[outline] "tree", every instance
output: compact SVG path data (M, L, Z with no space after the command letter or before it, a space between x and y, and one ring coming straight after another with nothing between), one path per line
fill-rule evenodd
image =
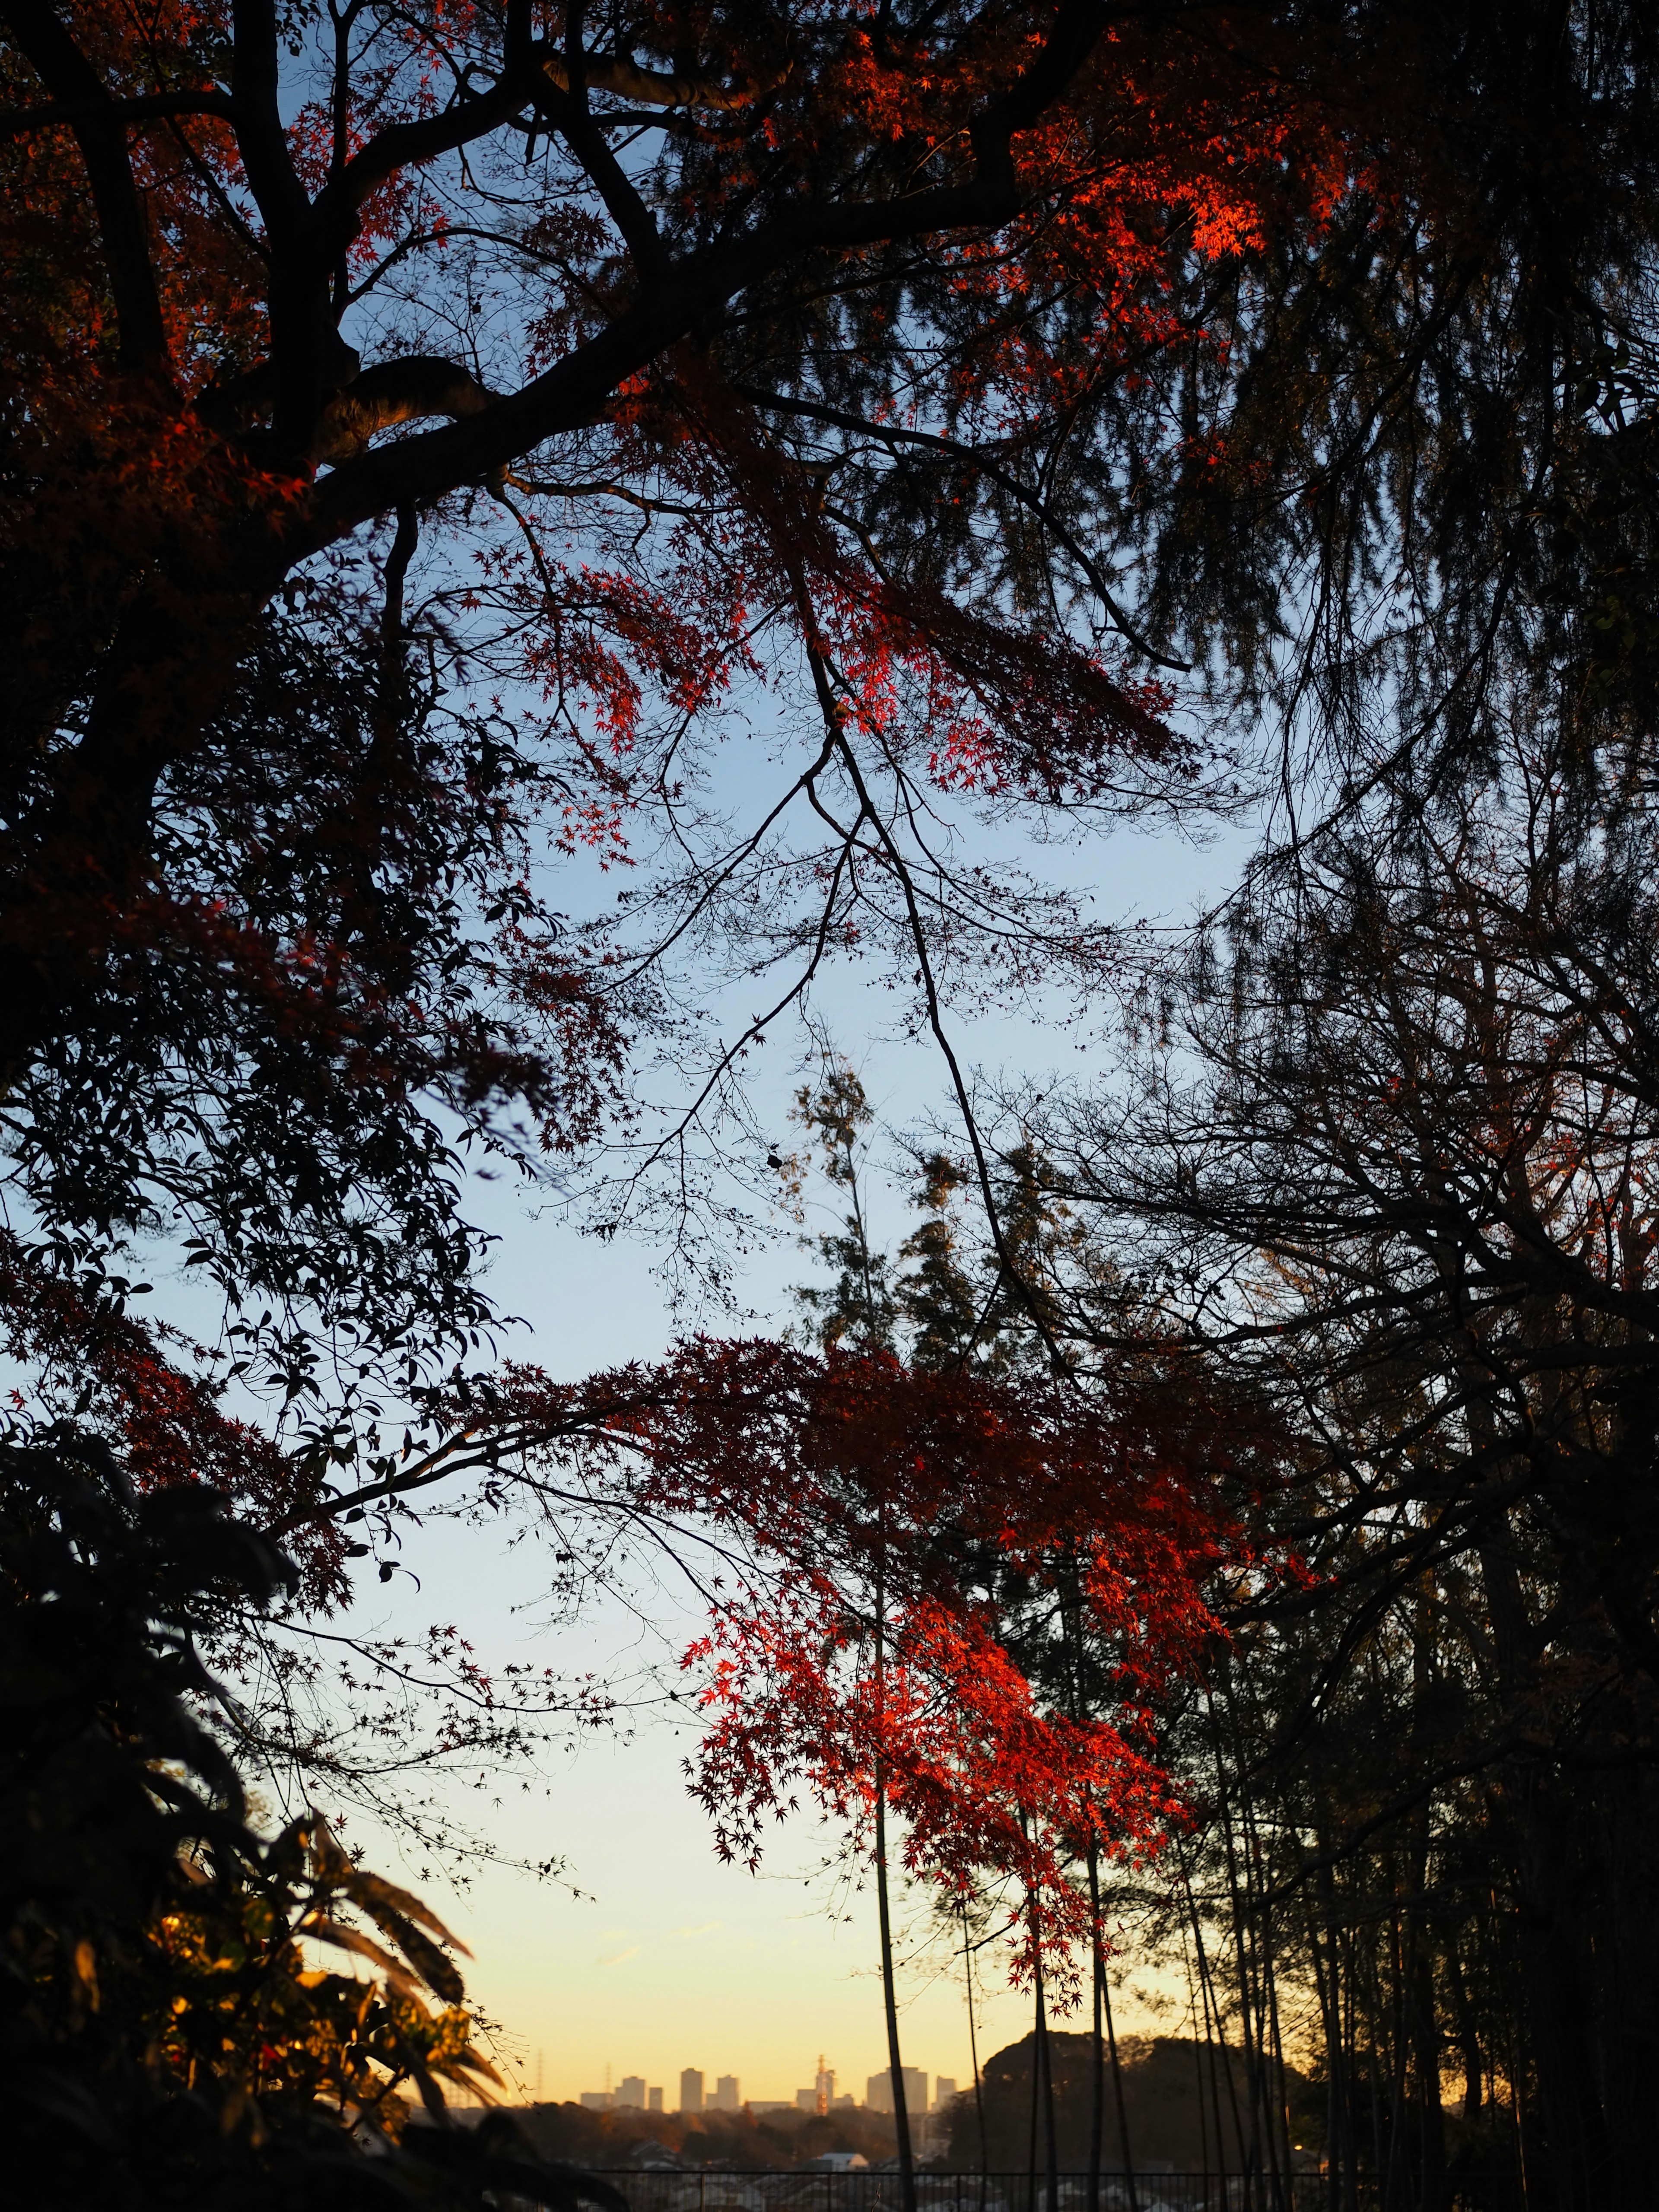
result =
M11 554L21 654L7 934L22 960L14 1054L57 1035L112 948L112 927L152 877L156 801L195 757L283 578L378 517L404 518L389 561L391 637L419 518L489 482L522 528L468 586L516 630L534 624L523 669L590 696L594 721L570 727L577 810L627 795L642 684L655 684L694 717L744 665L751 610L781 601L834 704L831 736L920 681L932 691L928 740L947 775L1052 781L1166 740L1152 716L1085 653L952 603L860 550L810 468L778 449L740 385L788 371L833 317L838 264L860 293L925 283L911 244L960 238L971 283L981 239L1029 225L1037 201L1092 192L1149 216L1185 178L1214 228L1249 230L1274 159L1262 148L1243 193L1229 161L1178 118L1139 150L1126 191L1091 117L1105 13L1074 6L1050 21L995 9L925 27L708 10L691 19L540 17L527 1L427 18L362 8L283 18L259 5L131 20L26 2L7 14L18 101L8 116L14 225L33 252L10 342L27 410L15 429ZM668 520L665 575L680 572L682 616L639 576L563 568L540 507L616 495ZM439 322L475 326L503 286L498 357L444 361L428 349ZM39 262L42 222L64 219L85 257L54 285ZM736 348L718 367L708 359L708 319L731 311ZM726 519L703 549L671 526L679 514ZM905 183L919 154L956 172L919 195ZM342 331L380 322L379 360L366 368ZM1129 255L1127 283L1158 289L1152 241ZM1037 251L1042 258L1091 250L1074 222ZM386 430L448 416L451 426L370 447ZM436 319L415 307L430 274L448 298ZM1039 173L1022 183L1014 143L1032 132ZM938 77L915 67L926 47L951 55Z
M1577 606L1632 594L1626 441L1590 434L1639 386L1638 289L1609 297L1646 235L1646 12L1446 9L984 5L878 9L311 6L112 9L21 0L6 10L3 218L19 271L5 321L9 762L0 797L0 935L15 963L7 1084L59 1143L73 1108L154 1091L216 1137L191 1228L258 1304L307 1279L278 1246L352 1242L347 1191L364 1169L425 1271L407 1285L380 1244L390 1314L428 1303L472 1328L442 1144L416 1103L434 1095L475 1135L528 1115L531 1152L590 1132L629 1023L661 1016L644 984L696 944L789 969L775 1006L791 1006L837 946L891 951L925 1029L984 961L1098 980L1115 942L955 858L937 817L952 803L1079 817L1192 799L1202 755L1170 725L1158 665L1231 637L1258 667L1284 606L1317 603L1346 665L1364 563L1390 561L1419 586L1398 648L1480 630L1517 570L1503 547L1534 455L1571 513ZM701 752L738 685L766 680L806 704L797 759L749 829L726 834ZM545 805L559 842L680 862L649 875L603 939L570 930L531 884L521 832ZM179 1166L131 1142L88 1190L71 1174L31 1186L83 1238L154 1206ZM714 1049L696 1117L769 1015ZM252 1112L270 1091L316 1099L322 1128ZM1547 397L1567 380L1584 434L1551 441ZM1389 549L1378 486L1391 469L1413 514ZM261 1191L270 1224L252 1252L236 1236ZM1498 348L1506 318L1537 343Z
M1514 1911L1435 1923L1434 1842L1403 1808L1352 1911L1373 1913L1390 1880L1408 1902L1385 1916L1393 1954L1340 1919L1310 1935L1338 2070L1359 2080L1354 2018L1401 2024L1364 2058L1425 2143L1411 2186L1437 2189L1431 2108L1439 2008L1514 1938L1525 2005L1491 2016L1537 2022L1541 2142L1568 2202L1583 2201L1611 2128L1615 2181L1637 2186L1615 2069L1562 2045L1581 1975L1600 2021L1621 2016L1608 1960L1583 1914L1540 1940L1540 1899L1617 1838L1639 1863L1652 1630L1644 1481L1648 1131L1643 843L1653 635L1652 11L1629 5L539 9L5 3L0 1051L17 1240L3 1254L30 1390L69 1419L82 1389L143 1484L196 1480L216 1460L301 1553L309 1595L335 1592L354 1530L387 1545L438 1481L477 1477L481 1501L591 1515L604 1529L701 1516L763 1557L804 1501L796 1545L850 1525L835 1483L803 1481L847 1377L893 1462L943 1437L974 1546L988 1533L950 1411L993 1402L975 1363L1016 1361L1067 1466L1114 1464L1123 1358L1177 1437L1243 1403L1279 1413L1272 1450L1246 1433L1264 1545L1306 1542L1327 1622L1313 1654L1269 1642L1269 1680L1212 1674L1177 1711L1212 1772L1249 2097L1265 2154L1285 1911L1256 1875L1260 1829L1281 1818L1298 1882L1347 1850L1346 1805L1309 1790L1274 1800L1252 1749L1307 1723L1329 1678L1419 1716L1401 1797L1420 1805L1447 1632L1466 1575L1498 1623L1451 1752L1515 1774ZM603 1218L613 1225L665 1154L684 1164L745 1053L845 951L884 956L916 1031L942 1048L994 1263L981 1333L946 1209L931 1202L914 1298L932 1378L701 1346L567 1393L528 1371L470 1372L488 1313L459 1197L459 1146L570 1153L627 1112L622 1067L635 1030L690 1034L708 1006L684 968L773 978L665 1127L641 1131ZM950 1045L948 1008L964 991L1123 981L1123 945L1069 900L980 869L954 839L963 817L1069 828L1231 792L1204 710L1243 700L1279 740L1290 848L1243 914L1237 1010L1194 965L1192 1043L1216 1084L1189 1098L1158 1069L1127 1148L1116 1114L1068 1165L1060 1136L1023 1126L1000 1163ZM130 1251L169 1237L219 1286L234 1355L216 1365L128 1313ZM734 828L712 763L744 689L773 687L786 766ZM1174 1550L1136 1553L1174 1646L1204 1632L1181 1489L1152 1492ZM562 915L541 862L583 851L634 872L614 916ZM1039 1632L1076 1528L1020 1525ZM734 1482L732 1422L757 1419L776 1475L752 1505ZM283 1449L224 1412L227 1371L275 1392ZM1601 1828L1584 1832L1552 1761L1581 1732ZM1057 1239L1054 1162L1067 1202L1121 1229L1123 1248ZM1132 1646L1146 1624L1127 1586L1090 1585ZM1188 1914L1207 2020L1222 2022L1200 1911ZM1517 811L1482 788L1520 731ZM1203 1377L1183 1412L1172 1323ZM1344 1673L1375 1632L1391 1664Z
M972 441L955 458L895 428L877 394L801 386L831 331L878 367L892 304L908 296L969 368L960 400L982 415L1012 372L1000 340L944 327L1024 258L1034 307L1079 254L1122 306L1100 342L1157 346L1160 212L1172 187L1238 214L1284 185L1265 151L1249 177L1180 118L1146 129L1127 172L1100 139L1139 112L1100 74L1104 15L992 10L870 31L843 13L541 15L526 0L453 12L230 6L138 15L24 0L6 13L3 216L24 277L9 295L5 546L9 763L0 781L0 934L16 967L4 1060L10 1140L44 1249L82 1268L145 1231L185 1241L231 1303L242 1358L313 1420L319 1451L349 1438L359 1397L464 1355L488 1317L457 1193L456 1136L534 1160L583 1145L605 1124L629 1030L660 1017L673 948L739 933L759 869L791 885L762 963L792 961L792 1004L836 942L896 940L937 1024L956 902L918 889L911 818L962 785L975 801L1070 792L1108 810L1188 788L1192 762L1140 679L1105 653L1109 616L1079 629L904 555L902 514L883 553L873 501L911 507L918 470L963 469L1042 526L1048 501L1003 448L982 482ZM830 841L781 857L764 832L723 845L708 816L698 737L716 732L732 684L807 675L817 726L785 797ZM659 831L697 856L640 902L642 941L571 928L532 881L544 846L635 859ZM840 430L817 400L869 403L846 453L854 507L825 493ZM1072 215L1044 226L1082 191L1123 214L1109 258ZM927 349L908 310L884 349L890 385ZM440 357L439 327L478 329L499 301L495 340ZM918 157L951 173L919 197L908 182ZM1213 64L1188 41L1180 65L1206 84ZM715 1053L716 1090L747 1039ZM918 40L951 58L917 75ZM1010 224L1015 261L984 256Z
M1621 2069L1654 2035L1644 1960L1659 1559L1652 1522L1652 852L1643 747L1604 750L1587 776L1571 756L1577 735L1547 709L1520 723L1500 781L1425 813L1413 792L1388 793L1257 882L1237 911L1229 974L1199 960L1188 977L1177 1048L1149 1054L1127 1139L1059 1175L1073 1203L1097 1205L1119 1250L1202 1355L1279 1398L1299 1470L1271 1517L1305 1552L1310 1583L1292 1600L1260 1607L1243 1677L1216 1676L1215 1793L1249 1855L1251 1824L1270 1817L1284 1840L1279 1871L1236 1875L1262 1939L1282 1925L1282 1885L1312 1887L1323 1928L1313 1957L1346 2102L1370 2076L1423 2203L1443 2201L1439 2075L1447 2042L1468 2057L1471 2118L1500 2075L1532 2170L1576 2205L1648 2155ZM1358 1975L1374 2020L1391 1990L1398 2026L1369 2051L1343 2046L1338 1997ZM1361 1930L1391 1884L1392 1957ZM1496 1995L1484 2029L1474 1990Z
M989 1212L1005 1298L1022 1280L945 1020L952 994L1045 975L1116 981L1124 951L1067 902L957 858L951 809L1073 823L1213 797L1193 725L1171 717L1164 662L1228 647L1250 678L1285 605L1324 609L1345 668L1364 564L1416 580L1406 627L1364 664L1431 688L1476 632L1521 660L1527 622L1557 605L1606 714L1636 679L1640 611L1641 283L1646 152L1645 12L1451 11L969 7L914 11L464 9L113 9L21 0L9 9L0 214L20 276L6 306L6 759L0 795L0 937L13 963L4 1095L26 1234L40 1255L125 1297L134 1240L173 1238L222 1291L243 1382L273 1384L315 1468L338 1463L489 1325L459 1189L460 1146L494 1144L526 1168L614 1129L629 1033L694 1017L676 961L781 975L770 1004L717 1042L666 1129L635 1129L605 1226L730 1089L743 1054L840 950L891 957L917 1028L939 1038L966 1121L964 1169ZM775 685L797 750L752 825L729 830L708 750L741 686ZM560 915L538 865L550 844L637 871L602 927ZM1567 565L1505 552L1553 499ZM1340 684L1324 696L1333 744L1353 721ZM1564 198L1533 191L1540 131ZM1551 408L1570 365L1573 428Z

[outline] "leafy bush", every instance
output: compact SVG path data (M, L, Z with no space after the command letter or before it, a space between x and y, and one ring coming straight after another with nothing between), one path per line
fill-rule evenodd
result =
M222 2207L477 2206L508 2193L573 2210L578 2198L626 2212L625 2201L601 2181L538 2161L506 2112L459 2130L445 2106L441 2081L483 2091L499 2079L475 2047L452 1936L416 1898L356 1866L317 1817L298 1819L270 1839L254 1832L234 1763L201 1714L216 1707L234 1736L236 1711L198 1657L198 1638L235 1608L264 1605L295 1572L275 1545L228 1515L221 1492L186 1484L138 1494L105 1442L64 1424L0 1444L0 1816L8 1845L0 1864L0 2097L12 2170L36 2178L38 2203L114 2212ZM345 1952L367 1978L308 1963L330 1950Z

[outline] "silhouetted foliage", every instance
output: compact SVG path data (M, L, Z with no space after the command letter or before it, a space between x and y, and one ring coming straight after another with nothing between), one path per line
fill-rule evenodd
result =
M235 1732L235 1705L201 1665L196 1643L238 1607L263 1605L295 1571L269 1540L227 1515L219 1493L198 1485L135 1493L100 1438L64 1428L0 1445L0 1820L8 1840L0 1864L0 2080L9 2174L50 2204L146 2212L163 2207L484 2205L502 2188L570 2209L582 2200L627 2212L609 2185L538 2162L504 2113L458 2133L445 2110L441 2079L482 2089L495 2077L475 2048L448 1935L419 1900L357 1867L312 1816L263 1839L248 1825L242 1787L220 1735ZM373 1970L359 1978L307 1963L318 1948L343 1950ZM407 2124L406 2090L418 2093L425 2125Z

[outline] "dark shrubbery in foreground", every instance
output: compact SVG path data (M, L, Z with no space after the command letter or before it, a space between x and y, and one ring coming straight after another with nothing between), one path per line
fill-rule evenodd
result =
M228 1515L218 1492L189 1485L137 1496L102 1443L60 1430L0 1448L0 1815L8 1844L0 1863L0 2102L10 2179L51 2177L36 2203L112 2212L306 2207L479 2206L512 2191L572 2211L579 2198L626 2212L608 2185L540 2162L505 2112L463 2130L449 2124L439 2081L474 2085L494 2077L470 2040L471 2023L446 1932L416 1899L356 1867L318 1820L299 1820L268 1840L250 1828L236 1767L198 1715L220 1697L197 1651L199 1638L270 1600L294 1572L276 1547ZM372 1970L373 1979L310 1967L319 1946L346 1953Z

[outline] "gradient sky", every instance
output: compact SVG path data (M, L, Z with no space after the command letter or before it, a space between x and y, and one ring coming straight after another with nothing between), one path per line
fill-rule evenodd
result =
M824 1841L806 1819L782 1829L759 1876L718 1863L706 1815L687 1796L679 1763L691 1740L653 1717L626 1740L594 1739L526 1787L495 1785L460 1808L512 1855L567 1860L570 1887L485 1868L458 1894L425 1876L424 1892L474 1953L468 1988L501 2027L526 2087L562 2100L634 2072L665 2087L668 2109L677 2106L681 2068L738 2075L745 2097L787 2098L811 2081L820 2051L854 2095L886 2061L872 1898L814 1875ZM556 1221L528 1219L505 1184L479 1188L477 1210L501 1236L491 1285L502 1307L526 1321L504 1348L569 1377L622 1359L654 1357L674 1333L647 1241L596 1243ZM570 1668L635 1664L640 1631L620 1610L602 1608L578 1631L551 1633L538 1620L535 1546L509 1548L506 1532L441 1523L417 1534L404 1556L422 1579L418 1595L401 1579L387 1592L365 1574L350 1625L356 1630L456 1620L492 1665L513 1659ZM931 1053L883 1036L894 1002L853 980L836 983L820 1001L883 1117L901 1126L935 1109L944 1085ZM1123 837L1110 845L1107 909L1183 915L1220 876L1221 851ZM960 1960L941 1957L904 1975L904 2063L967 2082L972 2075ZM963 1059L983 1067L1084 1072L1104 1053L1102 1040L991 1018L959 1031ZM787 1288L811 1273L787 1224L751 1255L739 1287L745 1300L776 1324L792 1316ZM1027 2031L1028 2009L987 1954L979 2019L981 2059ZM782 1038L767 1051L775 1136L787 1138L787 1104L800 1073ZM679 1649L696 1632L697 1616L672 1592L647 1596L665 1648ZM1159 2024L1126 1990L1121 2024L1129 2030ZM372 1863L394 1872L380 1841L364 1836ZM884 1234L908 1225L890 1200ZM1069 853L1066 872L1094 864Z

